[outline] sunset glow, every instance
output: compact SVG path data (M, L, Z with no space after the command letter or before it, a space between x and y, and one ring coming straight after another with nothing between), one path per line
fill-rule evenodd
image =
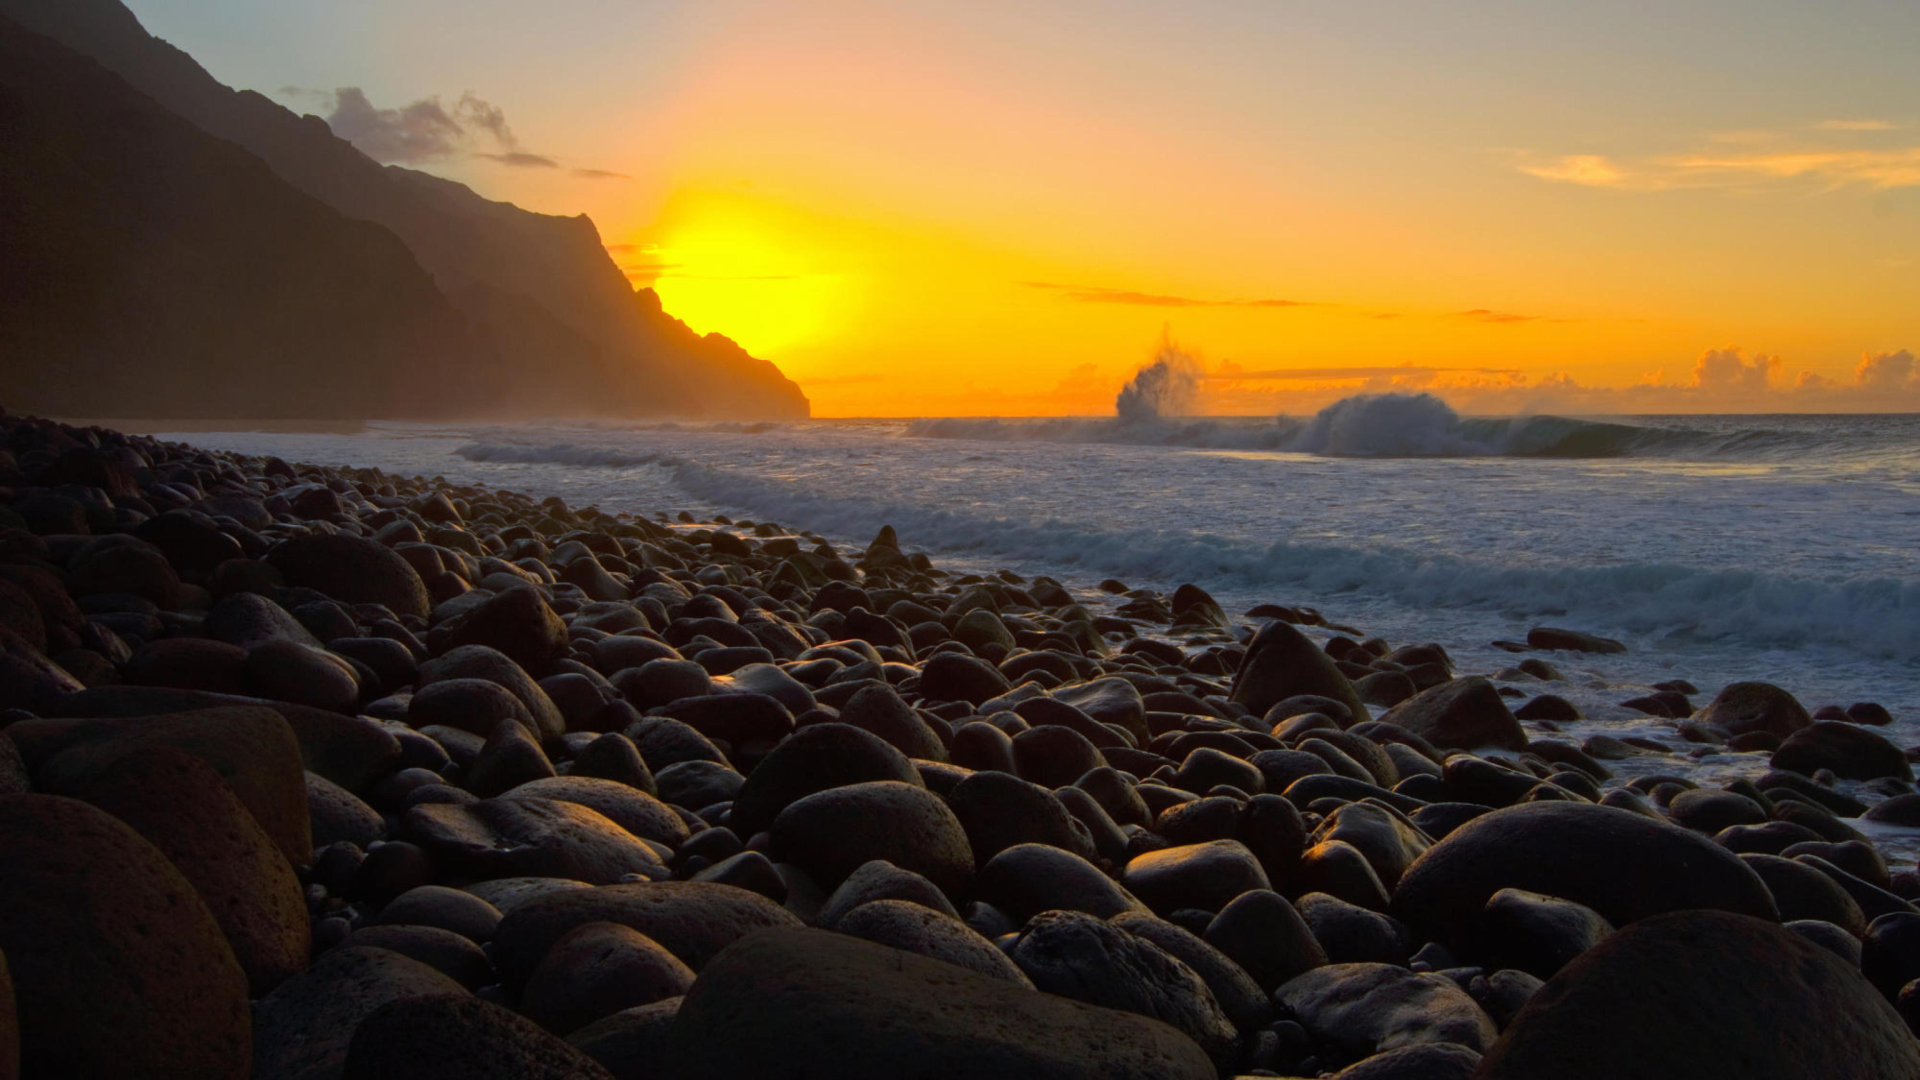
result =
M1790 5L1752 19L1743 5L1593 7L1571 4L1142 5L738 2L659 9L575 1L530 14L491 2L486 20L463 18L449 0L349 7L139 0L138 14L226 80L280 94L292 107L325 110L335 87L359 87L380 107L469 90L503 110L520 144L513 153L460 153L414 164L546 213L591 215L617 263L697 330L727 333L798 380L820 415L1107 413L1118 387L1168 330L1210 365L1201 407L1219 413L1301 413L1356 389L1429 388L1478 411L1824 411L1920 407L1920 378L1869 394L1862 363L1920 346L1920 85L1892 8L1834 12ZM1710 349L1771 358L1756 378L1714 383Z

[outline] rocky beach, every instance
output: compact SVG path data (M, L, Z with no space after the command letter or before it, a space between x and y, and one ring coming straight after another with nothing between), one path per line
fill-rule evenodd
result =
M1868 839L1920 825L1910 752L1880 734L1894 717L1874 702L1803 703L1759 669L1709 698L1677 676L1627 704L1657 725L1600 734L1555 682L1619 642L1545 625L1495 650L1510 666L1466 671L1454 642L1388 641L1285 597L1229 613L1204 590L947 571L890 527L862 547L766 521L605 512L556 497L208 449L10 415L0 419L0 924L0 1077L263 1077L1339 1077L1345 1080L1610 1077L1920 1077L1920 873ZM1717 784L1692 766L1704 752L1754 760L1747 776Z

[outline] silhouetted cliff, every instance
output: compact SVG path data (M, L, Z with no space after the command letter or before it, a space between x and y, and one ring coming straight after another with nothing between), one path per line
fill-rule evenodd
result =
M774 368L718 334L697 335L663 313L652 290L633 290L607 255L590 220L534 214L507 203L488 201L464 186L414 170L380 165L332 133L319 117L300 117L255 92L235 92L216 81L187 54L149 35L119 0L0 0L1 12L93 59L205 133L238 145L263 161L280 180L353 220L375 223L403 243L446 301L472 321L460 344L472 357L481 412L521 414L805 416L806 398Z

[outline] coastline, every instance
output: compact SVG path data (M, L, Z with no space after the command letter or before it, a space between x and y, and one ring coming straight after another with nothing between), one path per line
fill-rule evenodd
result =
M1702 703L1677 681L1658 690L1674 736L1555 738L1579 710L1552 690L1558 670L1610 642L1546 628L1510 656L1525 679L1460 670L1443 645L1379 641L1316 611L1270 603L1233 616L1194 585L1170 591L944 569L889 527L861 548L765 522L613 513L546 495L237 455L8 417L6 588L19 593L5 651L11 791L0 856L63 841L82 881L97 817L119 814L145 836L252 820L259 873L216 889L253 913L246 932L206 919L194 939L268 1031L303 1031L342 1060L376 1053L325 1008L369 950L397 953L378 980L457 970L493 1031L533 1020L534 1034L619 1072L636 1039L696 1075L769 1066L771 1045L733 1036L719 1018L747 1008L784 1033L786 1054L824 1053L802 1020L828 1003L874 1029L835 972L912 972L887 1003L911 1030L937 1023L936 965L966 969L963 1000L1029 1017L993 1051L1028 1061L1050 1041L1092 1056L1048 1003L1067 996L1154 1047L1161 1075L1316 1074L1396 1053L1386 1036L1353 1034L1355 981L1419 989L1407 1020L1448 1034L1412 1040L1471 1064L1517 1053L1592 1054L1550 1006L1521 1011L1547 980L1574 995L1628 944L1711 938L1845 973L1827 929L1781 930L1815 920L1859 946L1875 916L1920 919L1920 873L1887 862L1856 828L1863 813L1906 827L1920 801L1906 753L1875 734L1871 708L1815 716L1779 688L1744 683ZM264 724L298 753L199 786L239 798L201 820L180 816L201 803L161 774L112 773L108 745L210 754ZM562 944L611 918L681 965L652 1001L565 998L590 967ZM80 915L42 944L0 912L0 940L22 986L38 987L60 951L106 946ZM1686 777L1689 753L1716 745L1772 757L1765 775L1714 789ZM1898 1072L1900 983L1847 1001ZM195 861L171 843L129 849L178 868L209 898L228 860ZM911 1039L874 1034L861 1059L909 1068ZM290 1074L301 1051L265 1042L255 1072ZM1745 976L1777 1001L1800 1000L1763 962ZM1297 929L1284 947L1249 930L1254 910ZM1639 976L1685 982L1691 969L1680 959L1642 962ZM435 953L415 917L465 943ZM1169 1002L1143 1030L1137 993ZM209 1046L226 1029L199 1016ZM130 951L115 967L159 962Z

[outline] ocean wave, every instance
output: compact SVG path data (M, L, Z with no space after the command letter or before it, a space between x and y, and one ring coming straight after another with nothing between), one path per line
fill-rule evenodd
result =
M461 446L452 451L456 455L469 461L518 464L550 464L592 467L634 467L658 464L671 464L676 460L672 456L655 452L637 453L610 448L591 447L568 443L539 445L481 442Z
M1881 579L1828 582L1754 572L1644 563L1603 566L1503 566L1397 548L1278 543L1262 546L1206 534L1092 529L1070 522L975 515L966 511L824 492L680 460L671 473L675 486L714 505L750 511L759 518L839 536L863 537L890 523L910 545L926 545L930 550L1078 567L1104 575L1202 583L1208 588L1258 594L1296 592L1322 597L1343 594L1382 599L1408 607L1477 610L1515 616L1570 617L1597 629L1680 640L1745 643L1761 647L1827 646L1907 661L1920 660L1920 585Z
M1290 452L1330 457L1518 457L1584 459L1635 457L1771 462L1813 455L1838 456L1873 451L1870 444L1837 421L1832 431L1743 426L1725 423L1692 427L1541 415L1506 418L1462 418L1441 399L1428 394L1371 394L1342 398L1310 418L1177 418L1137 409L1116 418L943 418L912 421L904 431L908 437L1003 442L1045 442L1161 446L1195 449Z

